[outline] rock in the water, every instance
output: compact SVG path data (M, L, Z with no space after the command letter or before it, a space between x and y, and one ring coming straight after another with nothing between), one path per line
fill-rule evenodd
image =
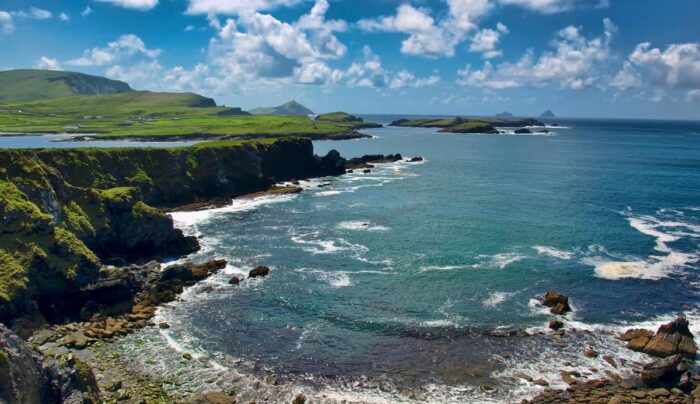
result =
M564 327L564 323L562 321L556 320L551 320L550 322L549 320L548 327L551 329L555 330L559 330Z
M371 169L365 169L364 168L363 173L368 174L366 173L371 173Z
M266 266L258 266L249 272L249 278L263 277L268 275L270 271L270 268Z
M236 402L235 398L226 394L222 393L214 392L209 392L207 393L201 393L193 395L183 401L184 404L235 404Z
M298 394L292 402L292 404L305 404L307 399L306 399L305 395L300 393L301 394Z
M550 312L554 314L562 315L572 310L571 309L569 303L569 298L565 295L553 290L545 293L542 303L545 307L550 307Z
M685 368L682 363L683 357L679 354L666 358L655 361L644 366L641 375L642 382L649 387L674 387L678 384L683 373L685 373Z
M234 285L238 285L241 281L241 279L239 277L235 276L229 280L229 284Z
M529 129L525 128L520 128L522 129L517 129L513 132L516 134L530 134L532 133Z
M409 162L419 162L423 161L423 157L417 156L418 157L414 157L409 160Z

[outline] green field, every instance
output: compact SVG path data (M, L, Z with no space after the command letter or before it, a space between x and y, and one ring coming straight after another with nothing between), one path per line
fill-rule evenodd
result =
M116 94L69 97L46 100L6 103L0 105L0 133L65 133L89 135L96 138L109 139L128 137L143 139L168 140L177 138L250 137L306 136L316 139L359 137L355 129L367 127L367 123L356 120L347 120L345 116L339 115L312 120L304 116L240 115L222 115L231 110L227 108L208 106L211 99L190 93L158 93L134 91Z

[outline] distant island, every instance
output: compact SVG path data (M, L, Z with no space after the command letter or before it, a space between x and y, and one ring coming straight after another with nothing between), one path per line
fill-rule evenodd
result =
M495 117L504 117L506 118L515 116L510 112L506 111L505 111L504 112L496 114Z
M542 118L554 118L555 116L551 110L546 110L546 111L542 113L539 117Z
M261 107L250 110L249 112L254 115L268 115L291 116L305 116L314 115L314 112L299 103L294 100L292 100L281 105L274 107Z
M498 127L515 127L538 126L546 126L541 122L532 118L520 119L482 118L472 118L456 117L458 118L436 119L418 119L414 120L402 119L392 122L389 126L408 127L440 128L439 132L456 133L474 133L495 134L499 133ZM520 133L530 133L528 129L519 129Z

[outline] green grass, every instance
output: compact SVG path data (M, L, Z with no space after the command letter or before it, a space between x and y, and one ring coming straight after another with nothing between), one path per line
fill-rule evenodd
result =
M0 133L62 133L89 134L101 139L115 139L130 137L154 139L238 137L245 138L291 136L304 136L320 139L349 134L368 125L360 121L327 119L312 120L304 116L245 115L227 116L216 115L225 107L192 107L203 102L203 98L195 94L135 92L117 94L86 96L6 104L0 104L0 109L11 110L21 110L22 112L0 112Z
M110 93L131 91L130 87L125 83L101 77L72 72L56 71L22 69L0 72L0 102L12 100L28 100L57 98L88 94Z

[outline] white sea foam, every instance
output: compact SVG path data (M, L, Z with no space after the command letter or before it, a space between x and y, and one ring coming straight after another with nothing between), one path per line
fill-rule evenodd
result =
M667 277L668 275L700 260L700 256L697 251L691 252L682 252L673 248L669 245L684 238L700 238L700 226L690 223L645 215L634 215L628 207L626 215L631 227L643 234L653 237L655 241L655 250L662 254L653 254L643 258L637 257L629 257L623 260L610 260L609 256L605 257L597 256L587 257L582 260L585 265L593 266L596 276L607 279L614 280L629 278L634 278L650 280L656 280ZM673 214L677 217L683 217L672 210L659 210L659 214Z
M489 307L495 307L506 301L509 298L514 295L514 293L498 291L495 291L490 294L488 298L483 301L483 305Z
M350 243L346 240L341 238L328 240L319 239L320 234L316 231L300 235L295 235L291 237L292 241L298 244L306 245L309 246L302 249L314 255L321 254L333 254L345 251L351 251L359 253L367 252L369 249L363 245Z
M568 260L572 259L575 254L573 252L560 250L553 247L543 246L533 246L532 248L536 250L539 255L547 256L564 260Z
M421 267L420 271L422 272L441 271L450 271L463 269L472 268L475 266L471 264L469 265L456 265L434 266L427 266Z
M296 198L298 194L288 194L284 195L269 195L252 198L242 198L232 200L231 204L223 207L197 211L173 212L170 214L176 227L183 230L189 230L195 228L197 224L207 221L214 217L227 213L248 211L253 210L265 205L286 202Z
M376 232L379 231L388 231L389 229L388 227L380 225L374 225L370 223L372 222L366 221L343 221L336 226L341 229L348 230L355 230Z
M504 269L509 265L513 263L517 262L528 257L522 254L514 253L501 253L490 256L486 255L480 255L479 258L486 258L487 260L478 265L479 266L496 269Z

